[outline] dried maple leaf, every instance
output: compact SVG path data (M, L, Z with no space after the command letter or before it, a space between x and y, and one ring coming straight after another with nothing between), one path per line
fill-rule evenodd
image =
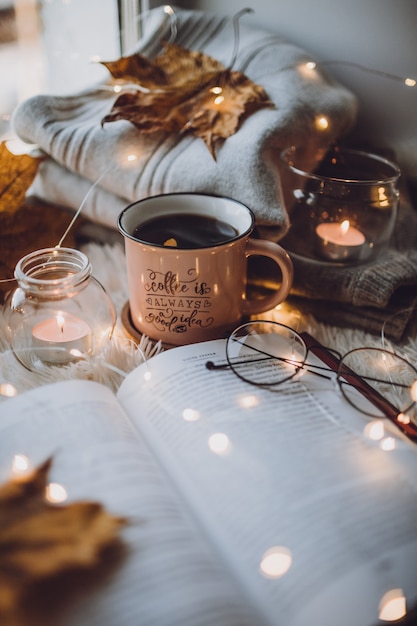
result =
M22 205L24 201L26 193L32 182L37 172L39 164L43 159L43 157L34 157L27 154L16 155L10 152L7 147L5 142L0 142L0 214L2 212L11 214L17 211Z
M127 522L123 519L109 515L100 504L92 502L77 502L67 505L51 505L44 497L51 460L48 460L29 476L24 478L11 480L0 487L0 623L18 610L21 598L31 584L47 579L57 574L79 568L89 568L97 565L103 549L117 540L117 531Z
M158 132L181 133L188 132L203 139L214 158L217 140L228 138L236 132L244 116L252 113L261 108L273 106L266 93L262 87L254 83L242 73L226 68L215 59L199 51L190 51L174 44L165 44L163 53L151 61L138 54L122 58L117 61L103 63L115 79L126 81L128 91L119 96L115 102L110 113L103 118L102 124L119 120L127 120L143 132ZM132 85L141 86L137 90L133 90Z

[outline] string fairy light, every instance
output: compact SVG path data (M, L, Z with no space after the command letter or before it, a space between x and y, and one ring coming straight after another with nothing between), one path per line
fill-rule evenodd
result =
M411 77L407 77L368 67L352 61L340 60L334 59L336 60L326 60L318 62L311 60L309 60L300 65L307 70L312 71L331 65L341 65L349 67L389 80L402 84L410 88L417 86L417 80Z

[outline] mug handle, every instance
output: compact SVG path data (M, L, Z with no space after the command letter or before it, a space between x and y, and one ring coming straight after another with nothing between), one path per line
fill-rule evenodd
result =
M293 280L293 265L290 257L286 251L276 243L266 240L249 239L247 245L245 253L247 258L251 256L263 256L268 257L275 261L280 268L282 276L282 280L280 288L269 296L252 300L245 300L243 311L244 315L252 315L261 313L272 309L283 301L289 295Z

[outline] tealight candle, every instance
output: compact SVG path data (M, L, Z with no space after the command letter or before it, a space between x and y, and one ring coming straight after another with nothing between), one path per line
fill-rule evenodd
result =
M319 224L316 229L318 249L321 255L326 258L335 261L351 261L357 259L366 241L365 235L360 230L355 227L351 226L349 220L345 220L341 223L333 222L324 222Z
M83 353L87 353L91 348L91 329L85 321L77 317L69 315L65 313L58 313L55 317L47 318L39 322L32 329L32 338L33 346L38 357L44 362L58 364L65 364L74 360L76 354Z

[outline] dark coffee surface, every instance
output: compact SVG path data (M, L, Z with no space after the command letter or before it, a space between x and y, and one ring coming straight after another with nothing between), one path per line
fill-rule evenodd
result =
M203 248L225 242L237 236L238 232L233 226L210 216L194 214L177 213L175 214L158 216L138 225L132 233L133 237L142 241L168 247L175 247L186 249Z

